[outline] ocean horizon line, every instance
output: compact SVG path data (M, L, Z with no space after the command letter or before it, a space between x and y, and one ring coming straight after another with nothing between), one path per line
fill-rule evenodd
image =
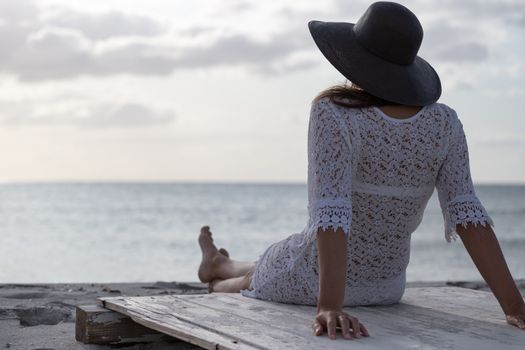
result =
M198 180L116 180L111 180L106 180L0 180L0 185L80 185L89 184L112 185L120 184L131 185L165 184L182 185L285 185L287 186L292 185L303 186L307 185L307 181L293 181L281 180L277 181L247 180L209 180L204 181ZM515 186L525 186L525 182L474 182L474 186L506 186L510 187Z

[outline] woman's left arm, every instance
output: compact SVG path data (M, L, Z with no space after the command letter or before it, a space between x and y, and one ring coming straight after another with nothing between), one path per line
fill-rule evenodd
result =
M445 157L436 177L436 187L444 219L445 234L446 240L450 242L455 236L455 232L459 235L476 266L496 297L506 316L507 322L522 329L525 329L525 307L523 299L510 273L496 237L492 228L493 222L475 192L470 170L468 146L463 126L456 113L451 107L445 109L449 124L448 139L446 145Z
M466 228L461 225L457 225L456 230L473 261L482 276L496 297L505 314L508 323L521 329L525 330L525 303L515 283L509 270L496 236L491 226L474 225L469 223Z

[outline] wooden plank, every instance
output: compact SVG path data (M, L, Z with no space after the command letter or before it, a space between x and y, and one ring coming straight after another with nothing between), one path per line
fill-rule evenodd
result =
M457 315L502 325L506 325L504 315L494 295L490 292L473 290L457 287L425 287L423 288L407 288L401 301L401 303L444 312ZM270 307L274 305L281 310L285 310L311 318L311 308L308 306L276 303L269 303L266 301L256 299L252 299L254 304ZM235 300L241 300L245 297L239 294L231 293L214 293L219 300L227 298ZM364 307L351 307L350 310L361 310L365 313L371 306ZM227 300L222 301L227 304Z
M132 308L140 313L154 312L162 317L170 318L174 313L181 320L224 336L229 336L239 344L244 344L253 349L278 349L284 347L292 349L306 349L309 345L310 341L301 335L296 335L292 333L279 331L278 327L266 326L271 328L261 332L261 325L259 321L247 319L235 313L227 313L211 308L204 308L199 304L174 295L157 298L144 297L130 298L123 298L126 300L107 300L112 298L104 299L106 307L114 309L115 304L127 303L126 308ZM230 342L218 343L226 348ZM211 348L199 345L208 349L215 349L215 343ZM210 295L200 295L214 298Z
M150 328L177 338L206 349L221 350L227 350L232 349L245 350L261 349L256 344L240 342L237 337L219 333L214 330L213 327L204 327L182 317L180 311L166 306L159 302L160 299L169 300L171 296L163 296L169 298L157 298L150 296L148 297L128 297L100 298L98 299L103 307L119 312L128 316L136 322Z
M367 349L378 348L378 349L391 348L397 344L402 349L406 340L402 337L417 331L420 337L428 339L424 344L438 349L449 342L451 347L459 349L471 349L471 342L462 342L460 337L450 340L431 342L429 341L442 338L435 332L435 328L447 331L451 331L454 326L469 338L479 338L477 334L481 330L483 334L502 337L515 335L519 330L499 320L497 322L480 319L474 314L463 316L401 303L396 305L388 306L360 307L345 308L345 311L359 318L371 333L379 338L368 344ZM263 324L280 323L284 331L295 332L290 325L297 324L299 319L311 324L315 315L315 308L307 306L295 306L250 299L249 305L243 305L243 297L237 294L215 293L215 298L211 299L203 296L187 299L201 304L205 307L221 309L225 312L232 309L235 314L256 319ZM498 345L498 342L487 345L485 337L481 337L482 341L478 346L482 348ZM510 345L521 346L517 343L504 341ZM239 301L238 305L232 302L226 299ZM522 341L524 341L525 333L521 331ZM386 325L385 320L395 321ZM290 312L290 308L296 309L296 312ZM463 290L459 290L457 294L462 294ZM467 314L471 311L467 306ZM303 335L308 334L301 330Z
M374 306L345 308L346 312L356 316L369 330L372 336L349 341L339 337L337 342L325 337L315 337L312 333L311 324L315 316L315 307L276 303L245 297L239 294L217 293L202 295L172 295L151 297L103 298L106 307L129 315L137 322L208 349L228 349L232 348L255 349L315 349L328 347L332 349L346 349L350 346L354 349L401 349L414 348L437 349L495 349L504 345L506 349L522 349L525 342L525 332L502 322L502 313L492 299L482 292L465 290L457 287L437 288L407 288L407 302L388 306ZM470 298L475 301L462 304L461 300ZM483 305L473 308L476 299ZM439 302L445 303L448 307L440 307Z
M88 344L94 344L103 345L127 343L139 343L176 340L166 335L136 323L127 316L96 305L82 305L76 307L76 315L75 336L76 340Z
M327 338L313 336L311 325L315 315L315 307L291 305L279 303L273 303L244 297L237 294L223 293L213 293L211 298L207 295L194 295L190 298L184 298L185 303L193 304L196 309L215 313L228 322L236 322L239 326L238 335L248 338L249 334L243 334L249 329L253 329L254 334L258 332L257 339L269 349L313 349L324 348L329 344L331 350L348 349L349 344L345 342L336 342L327 344Z
M440 311L456 315L498 324L506 324L504 313L501 308L492 292L474 290L457 287L443 287L435 288L423 287L421 288L407 288L401 301L402 303Z
M447 313L501 325L507 325L505 319L503 312L492 292L472 290L458 287L425 287L421 288L407 288L400 303L417 306ZM286 310L297 313L302 313L306 312L308 318L312 310L307 306L276 303L269 304L267 301L253 299L255 303L265 306L277 305L279 309ZM237 300L244 298L242 295L233 293L216 293L218 299L222 300L226 298ZM351 310L360 310L364 307L352 307ZM223 302L228 303L225 299Z

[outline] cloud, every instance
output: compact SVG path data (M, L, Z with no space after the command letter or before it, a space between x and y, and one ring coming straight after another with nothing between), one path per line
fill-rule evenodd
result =
M27 36L25 44L4 57L2 64L2 71L9 73L13 73L22 79L35 80L44 79L48 77L54 77L59 78L77 75L78 67L87 66L92 63L92 59L89 54L90 44L74 33L69 32L43 31L31 37Z
M255 64L266 65L267 63L277 61L284 58L302 48L308 47L304 42L290 40L290 36L284 33L281 35L276 36L265 42L259 42L242 35L235 35L221 38L210 45L205 47L197 47L185 50L180 57L174 61L175 67L206 67L220 65Z
M174 112L170 110L162 110L136 103L119 103L95 102L91 100L77 99L71 97L65 100L57 99L53 101L1 101L0 105L2 112L0 116L0 125L8 127L37 126L68 126L94 128L121 128L153 127L171 124L176 118Z
M273 76L277 75L288 74L298 71L306 70L310 68L315 67L319 65L319 59L313 60L302 60L291 62L281 62L274 64L258 65L253 67L252 70L258 74L264 76Z
M212 16L217 16L222 17L222 16L234 14L235 16L239 15L243 15L247 12L256 10L256 4L253 0L252 2L245 0L222 0L218 2L221 5L208 9Z
M172 111L158 111L136 103L127 103L120 105L107 105L103 104L95 107L90 113L90 117L81 119L79 125L83 125L100 128L101 127L137 127L163 125L171 123L175 117Z
M472 62L483 61L487 59L489 55L488 48L480 43L474 42L468 42L464 43L460 43L454 44L450 46L445 47L435 53L434 58L443 61L448 61L463 62L468 61Z
M150 18L143 16L127 14L115 11L107 13L93 14L82 13L68 10L66 10L56 14L51 18L46 21L46 25L77 30L84 34L88 38L94 40L103 40L116 37L137 36L153 36L160 35L164 29L158 22Z
M115 12L100 14L87 14L65 10L56 11L50 16L39 15L37 8L31 7L31 11L19 11L19 18L25 25L9 22L0 27L0 43L3 47L0 51L0 71L12 75L24 81L38 81L73 78L86 75L105 76L120 74L147 75L165 75L177 70L186 69L241 65L259 68L254 71L275 72L275 67L284 65L293 53L310 47L311 43L296 35L296 32L284 31L265 41L253 39L246 34L223 34L213 37L208 35L208 44L184 44L184 40L212 31L211 27L194 27L180 30L177 37L169 37L173 34L150 18ZM115 42L115 38L138 36L143 39ZM298 69L309 66L303 64L293 68ZM27 7L32 3L25 1Z
M195 37L200 35L206 33L212 32L214 28L210 26L207 26L198 25L187 28L185 28L179 31L180 34L184 36Z
M442 0L437 2L436 6L442 6L448 8L451 13L452 14L467 20L473 23L480 23L480 19L489 18L488 19L504 23L508 23L514 19L522 18L525 13L525 3L521 0L494 0L490 1L484 0L464 0L460 1L452 0Z
M334 14L331 20L356 20L370 3L360 0L352 2L337 0L335 8L315 9L311 8L297 9L285 6L273 12L275 23L283 23L268 30L272 35L264 40L256 39L247 32L234 32L213 23L174 30L155 18L115 11L100 14L78 12L65 8L57 8L49 15L28 0L1 3L0 15L0 71L24 81L40 81L75 78L82 76L109 76L119 74L164 76L180 70L205 69L226 66L244 66L252 72L263 76L290 73L309 69L322 62L310 54L316 49L307 30L306 24L308 20ZM403 1L407 6L425 20L425 36L420 54L431 62L441 63L480 63L490 60L493 46L499 44L493 38L508 30L505 20L513 16L525 6L519 1L482 1L472 0L458 1L444 0L448 6L441 6L442 2ZM255 11L252 3L235 1L227 3L232 16L237 16L238 12ZM293 56L305 52L311 55L310 59L294 60ZM489 23L481 27L478 16ZM504 24L497 27L494 23Z
M248 3L247 1L243 0L235 0L229 2L231 3L227 3L227 7L228 6L230 11L233 11L238 13L247 11L253 9L254 7L253 3Z
M285 35L275 37L266 42L262 42L240 35L222 37L205 47L161 47L148 44L134 43L108 49L100 53L95 51L93 44L73 31L46 30L40 32L8 56L3 58L1 70L7 73L15 74L19 79L29 81L38 81L52 79L72 78L83 75L105 76L115 74L158 75L164 75L180 69L203 68L237 65L256 65L263 69L270 69L280 62L285 60L293 53L308 46L304 42L287 40Z
M72 78L85 75L105 76L115 74L164 75L180 69L205 68L221 66L242 65L257 66L261 69L271 69L297 50L301 46L275 39L267 43L261 43L243 36L236 36L220 38L207 47L179 48L166 49L167 53L180 52L179 57L171 57L157 47L146 44L132 44L107 50L101 53L94 52L91 45L83 43L81 39L70 33L62 33L49 31L35 39L30 41L22 48L14 52L2 63L2 70L7 73L14 73L19 79L27 81L38 81L52 79Z
M30 18L36 18L38 14L38 10L34 5L33 1L29 0L16 0L18 1L0 0L0 15L3 22L8 23L12 23L19 24L25 21Z

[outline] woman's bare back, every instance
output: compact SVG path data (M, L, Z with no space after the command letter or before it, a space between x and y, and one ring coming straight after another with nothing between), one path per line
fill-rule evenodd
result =
M404 119L409 118L418 113L422 108L421 106L396 105L387 105L378 107L382 112L389 116L393 118Z

